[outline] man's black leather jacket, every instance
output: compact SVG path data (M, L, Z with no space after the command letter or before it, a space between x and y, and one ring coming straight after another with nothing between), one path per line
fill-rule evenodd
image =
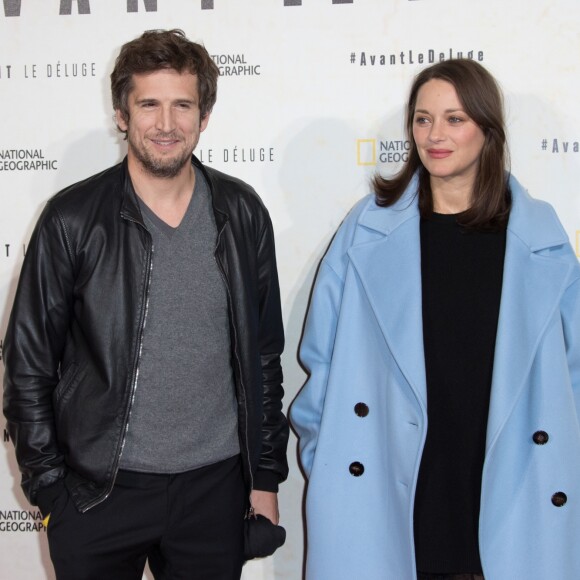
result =
M131 188L126 161L60 192L49 201L37 224L27 250L4 345L5 379L4 410L22 474L22 486L29 500L48 512L47 497L64 482L78 510L86 511L108 497L115 480L137 382L142 334L145 322L153 245ZM202 165L194 156L193 163L203 171L210 186L218 234L215 256L227 286L232 344L232 363L237 393L240 446L247 489L277 490L278 483L287 477L286 448L289 428L282 412L282 376L280 357L284 343L272 226L266 209L253 189L241 181Z

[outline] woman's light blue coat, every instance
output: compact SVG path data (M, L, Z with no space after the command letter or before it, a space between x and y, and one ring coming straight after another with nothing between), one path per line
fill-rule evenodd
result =
M416 578L412 525L415 488L427 427L426 386L422 331L419 216L414 181L399 202L391 208L379 208L371 195L358 203L341 226L319 269L300 355L311 376L291 408L291 420L300 437L300 458L309 480L307 492L307 580L412 580ZM549 204L532 199L512 176L513 205L509 221L482 484L479 532L481 559L486 580L580 580L580 268L566 234ZM547 431L550 440L544 445L534 444L532 437L537 430ZM550 501L555 492L565 492L568 503L558 508ZM364 465L364 473L357 478L350 474L349 465L356 460ZM359 418L353 410L358 401L369 405L369 415Z

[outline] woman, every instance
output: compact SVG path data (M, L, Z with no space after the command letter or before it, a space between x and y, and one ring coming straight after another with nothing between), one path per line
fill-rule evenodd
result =
M408 162L394 179L374 178L374 193L361 201L346 218L320 266L301 348L301 359L311 376L291 408L291 419L300 438L301 462L309 481L306 506L308 530L307 576L309 580L403 580L424 579L569 580L580 576L580 268L566 234L549 204L531 199L516 179L505 172L507 156L501 94L493 78L480 64L460 59L439 63L422 71L415 79L407 106L407 129L411 143Z

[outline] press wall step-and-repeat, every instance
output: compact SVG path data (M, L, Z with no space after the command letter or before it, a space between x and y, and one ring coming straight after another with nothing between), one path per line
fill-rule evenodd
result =
M394 173L406 157L408 146L403 129L403 105L413 76L427 64L461 56L476 59L496 76L505 92L512 170L534 196L552 202L580 256L580 35L578 31L580 4L575 0L485 0L155 0L0 0L0 336L4 336L17 280L31 230L47 198L62 188L118 162L125 155L125 144L115 129L108 78L120 46L150 28L181 28L194 41L203 42L220 69L218 101L196 152L203 162L252 183L267 204L274 222L287 341L284 360L287 405L306 379L296 355L312 282L318 264L336 228L353 203L368 192L368 182L375 172ZM53 578L40 513L28 505L21 491L11 442L5 429L0 457L0 577L15 580ZM296 460L296 440L292 436L289 447L290 475L280 492L282 522L288 533L286 545L270 558L246 565L245 580L300 579L304 549L302 510L304 482Z

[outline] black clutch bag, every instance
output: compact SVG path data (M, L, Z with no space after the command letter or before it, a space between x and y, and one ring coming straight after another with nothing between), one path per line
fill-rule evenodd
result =
M286 535L286 530L281 526L273 524L269 519L261 515L251 515L244 520L244 556L245 560L270 556L281 546L285 543Z

